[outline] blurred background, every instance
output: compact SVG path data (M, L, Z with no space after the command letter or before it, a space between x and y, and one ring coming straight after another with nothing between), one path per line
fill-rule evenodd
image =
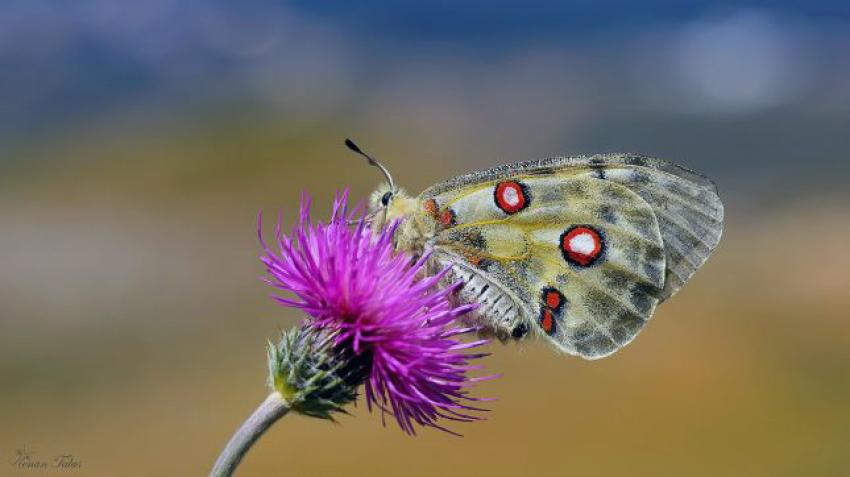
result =
M631 1L421 2L116 0L3 0L0 11L0 475L39 475L11 464L19 448L42 460L70 453L83 467L45 473L95 476L204 475L235 428L265 396L265 342L299 317L273 304L261 280L255 225L257 210L282 211L284 224L291 224L300 190L316 196L316 214L324 215L334 191L350 185L355 197L365 197L381 177L341 145L348 135L382 159L412 193L451 176L497 164L556 155L602 152L642 152L693 168L716 180L728 214L725 236L713 257L679 294L659 309L650 325L631 345L606 360L591 362L557 355L542 343L494 347L486 365L504 377L480 387L479 393L499 397L487 422L453 426L464 438L428 431L411 439L359 406L338 425L291 416L280 423L247 455L239 475L765 475L848 475L850 468L850 296L848 289L850 214L850 6L845 2Z

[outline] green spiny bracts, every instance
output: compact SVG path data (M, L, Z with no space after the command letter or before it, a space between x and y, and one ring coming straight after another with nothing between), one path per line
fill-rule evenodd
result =
M334 335L302 324L282 333L278 346L269 342L269 384L273 391L279 392L295 411L314 417L333 420L331 414L335 412L345 412L344 406L354 401L357 395L357 387L362 384L369 371L369 359L361 356L352 356L345 350L350 347L334 346Z

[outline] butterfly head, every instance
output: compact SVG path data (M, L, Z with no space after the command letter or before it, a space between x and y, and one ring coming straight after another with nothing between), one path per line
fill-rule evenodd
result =
M403 189L399 189L390 184L385 182L380 185L370 196L369 203L369 211L368 216L374 230L379 230L387 224L404 218L410 215L415 207L415 200L408 195Z
M369 200L369 214L378 212L383 210L388 209L398 191L386 182L379 185L371 194Z

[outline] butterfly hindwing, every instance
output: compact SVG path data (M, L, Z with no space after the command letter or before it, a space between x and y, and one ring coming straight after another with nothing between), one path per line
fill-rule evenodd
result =
M453 218L435 237L434 249L450 251L475 265L480 274L498 284L523 305L525 318L542 334L549 337L561 350L589 358L605 356L628 343L651 315L663 287L664 255L658 224L650 206L635 193L622 185L590 177L556 176L518 176L509 180L473 186L451 197L442 197L445 210L450 210ZM491 319L500 319L491 312Z
M501 308L482 306L481 316L498 327L500 322L509 322L503 310L510 309L566 352L589 358L604 357L628 343L646 323L657 304L675 293L705 260L717 244L722 228L723 208L710 181L677 166L638 156L617 155L552 159L515 164L462 176L428 189L419 197L439 223L431 246L444 263L459 263L460 278L474 281L470 298L497 303Z

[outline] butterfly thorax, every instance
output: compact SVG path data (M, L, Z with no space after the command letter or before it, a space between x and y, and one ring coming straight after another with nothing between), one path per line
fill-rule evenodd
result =
M391 203L388 212L388 222L399 221L398 229L395 235L396 250L407 252L419 257L428 247L429 239L433 240L436 232L436 224L431 218L419 213L418 199L409 197L405 195L400 195Z
M418 198L411 197L402 190L393 191L392 199L386 206L373 208L372 215L372 227L374 232L378 232L388 225L398 222L398 227L394 236L395 245L397 250L406 252L416 256L421 256L427 248L428 239L434 237L436 230L436 223L428 217L424 217L419 213ZM379 188L373 195L373 202L377 203L384 194L384 189Z

